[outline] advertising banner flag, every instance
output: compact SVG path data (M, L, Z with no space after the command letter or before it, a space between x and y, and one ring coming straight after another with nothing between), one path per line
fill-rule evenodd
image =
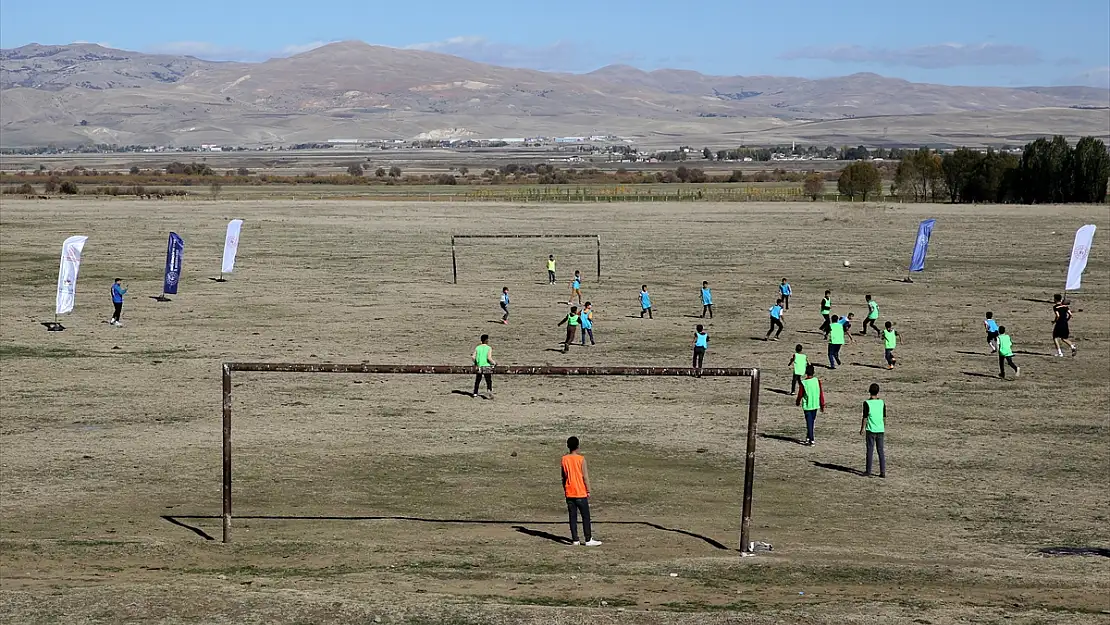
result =
M927 251L932 231L935 224L936 219L929 219L920 223L910 263L909 271L914 272L919 272L924 270Z
M238 247L241 228L243 220L239 219L234 219L228 223L223 254L221 273L232 273L236 257Z
M176 294L178 287L182 269L184 243L182 238L172 231L169 235L165 265L163 292L165 294Z
M1082 275L1086 267L1096 227L1093 223L1078 228L1074 241L1065 287L1065 291L1072 291L1080 289Z
M68 238L63 242L57 288L56 307L56 314L64 314L73 310L75 299L75 291L83 248L88 236L73 236Z

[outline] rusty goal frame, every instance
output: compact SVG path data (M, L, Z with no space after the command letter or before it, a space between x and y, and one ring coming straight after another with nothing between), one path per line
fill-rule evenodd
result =
M453 283L457 284L456 239L534 239L557 238L587 238L596 240L596 277L599 282L601 278L601 237L597 234L538 234L534 235L522 234L493 234L489 235L475 234L459 234L451 237L452 266L453 274Z
M656 376L749 377L750 382L743 498L740 537L740 552L751 553L750 531L760 384L760 372L758 368L706 368L702 369L671 367L580 367L499 365L493 368L494 375L586 376ZM232 502L232 373L237 372L283 373L387 374L462 375L473 375L478 369L473 366L439 365L398 365L283 363L244 363L231 362L222 364L222 543L231 542Z

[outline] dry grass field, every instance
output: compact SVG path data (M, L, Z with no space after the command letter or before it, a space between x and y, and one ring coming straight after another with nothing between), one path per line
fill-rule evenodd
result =
M1047 556L1045 547L1110 548L1110 218L1107 207L774 204L466 205L408 202L5 200L0 215L0 616L7 623L649 623L921 623L1106 623L1110 609L1110 556ZM220 544L220 362L231 361L467 364L478 334L488 333L500 364L688 365L701 280L711 281L716 301L707 366L759 366L763 379L752 538L774 544L774 551L743 559L738 552L747 380L495 377L496 400L470 398L471 377L237 374L234 388L235 534L232 544ZM787 362L796 342L824 363L817 305L825 288L833 289L835 313L862 312L869 292L903 335L897 370L883 370L878 339L855 337L837 370L819 369L830 405L818 419L817 446L800 446L805 422L790 396ZM580 435L591 469L595 534L606 544L596 549L568 547L558 467L566 436ZM1051 293L1061 290L1074 231L1087 222L1099 227L1082 290L1073 296L1078 357L1054 358L1051 345ZM861 406L870 382L880 382L889 406L887 480L862 478ZM69 234L89 235L68 331L48 334L38 322L52 318L59 245ZM558 352L568 275L581 268L586 298L596 303L596 345ZM523 240L460 244L458 285L451 284L451 233L600 233L605 254L602 281L594 279L592 240ZM983 311L992 310L1014 337L1021 379L1001 381L981 328ZM185 237L184 278L173 302L158 304L166 237L172 229ZM796 292L781 342L763 342L768 308L784 275ZM917 222L937 218L926 274L902 283ZM229 218L245 219L237 269L226 283L216 283L224 229ZM116 275L129 285L121 328L109 327L109 286ZM640 320L636 294L644 282L655 296L655 320ZM497 298L503 284L513 291L511 324L500 326ZM560 286L547 287L542 258L559 256Z

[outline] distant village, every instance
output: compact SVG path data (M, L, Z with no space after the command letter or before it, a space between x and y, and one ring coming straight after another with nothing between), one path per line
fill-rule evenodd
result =
M691 160L731 162L871 160L898 160L903 152L916 150L920 146L881 147L867 146L803 146L798 144L770 146L745 146L729 149L717 149L682 146L674 150L641 150L634 146L635 138L599 134L586 136L481 138L362 139L340 138L323 141L282 145L244 146L217 144L203 144L196 146L181 146L90 144L72 147L54 146L19 148L0 148L0 153L8 154L191 153L316 151L333 150L346 152L394 150L422 150L543 149L557 155L547 159L552 162L602 161L620 163L660 163ZM997 146L997 152L1020 154L1023 148L1019 146Z

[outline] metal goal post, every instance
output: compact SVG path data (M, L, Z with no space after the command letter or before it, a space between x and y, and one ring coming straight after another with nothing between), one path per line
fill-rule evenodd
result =
M740 552L751 553L750 531L760 384L760 372L758 368L706 368L702 369L670 367L580 367L500 365L493 368L493 375L588 376L663 376L748 377L750 382L743 498L740 537ZM244 363L231 362L222 364L222 495L223 503L222 526L222 543L231 542L232 504L232 374L236 372L281 373L386 374L459 375L474 375L478 369L473 366L441 365L391 365L300 363Z
M456 239L525 239L534 238L538 239L553 238L590 238L596 240L596 277L600 282L601 274L601 240L600 235L594 234L539 234L535 235L519 234L486 235L474 234L460 234L451 236L452 267L453 273L453 283L457 285Z

